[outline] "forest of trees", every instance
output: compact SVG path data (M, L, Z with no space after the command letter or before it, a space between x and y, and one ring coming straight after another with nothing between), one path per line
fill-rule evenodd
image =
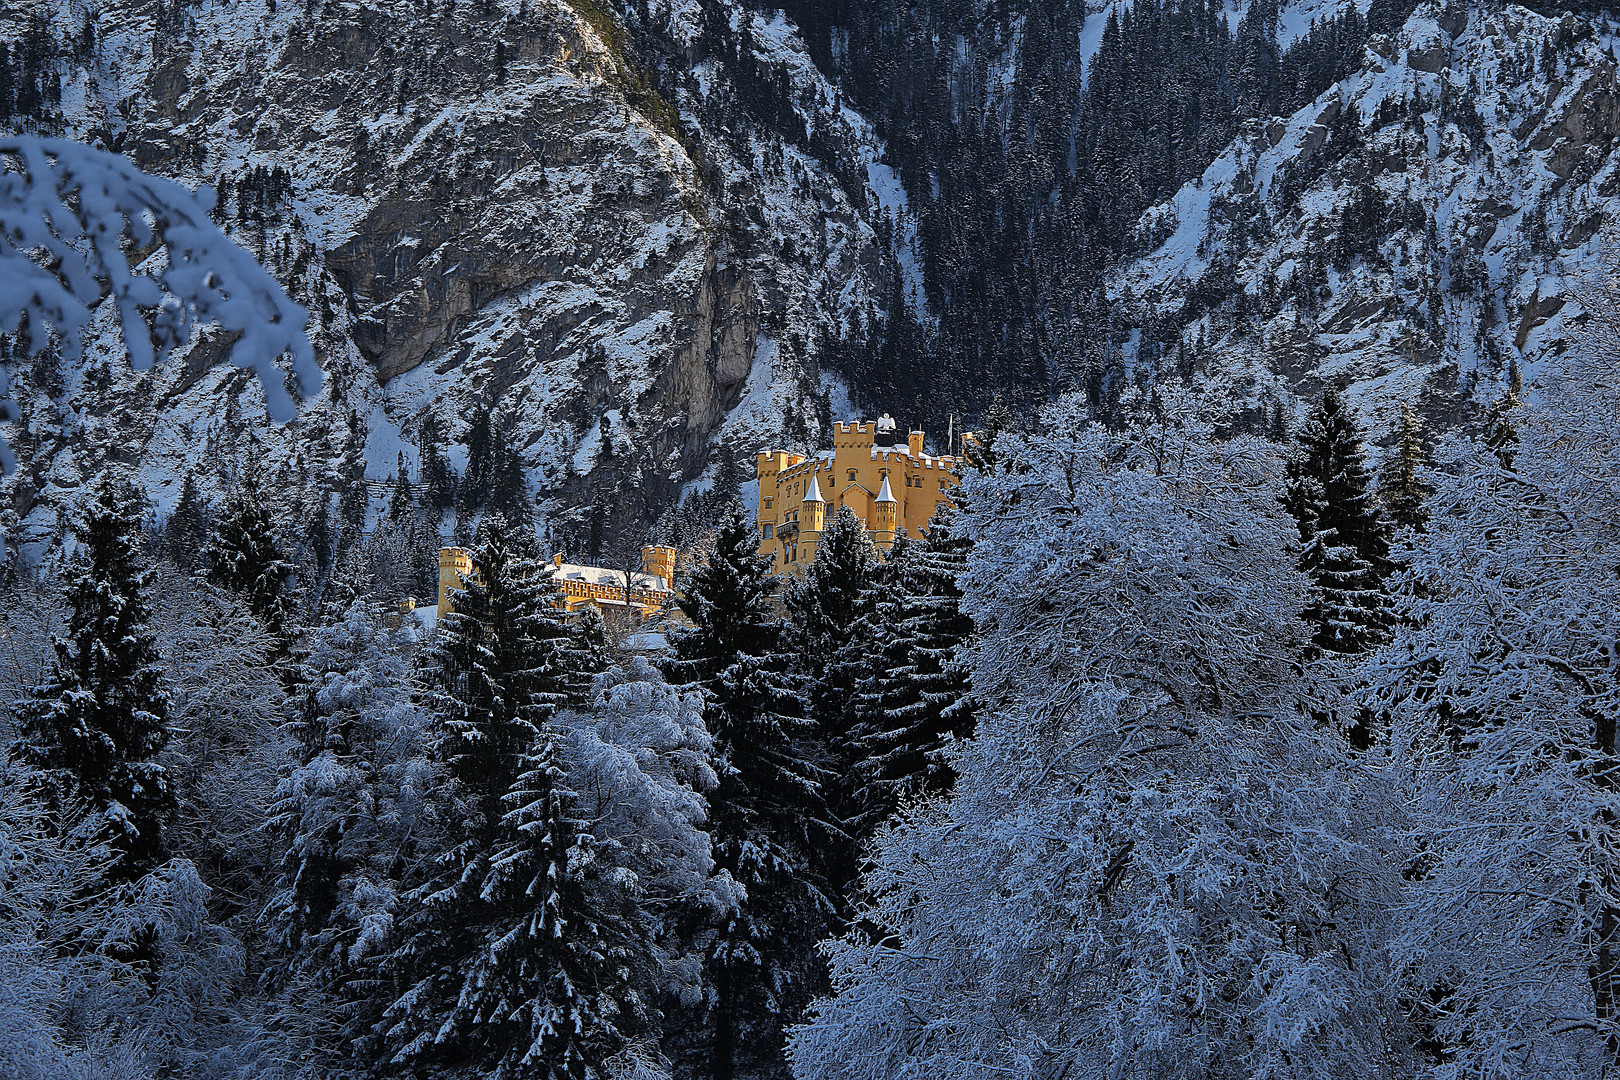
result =
M1381 1076L1595 1077L1620 1065L1620 868L1617 864L1615 495L1620 301L1596 296L1588 341L1529 396L1515 379L1469 432L1434 440L1407 408L1380 463L1351 404L1330 388L1280 442L1226 430L1218 385L1169 381L1121 401L1125 423L1099 424L1083 394L1066 395L977 449L957 503L883 557L849 509L839 510L801 577L773 578L740 503L711 523L679 585L683 626L653 655L618 652L594 615L566 621L551 603L533 525L485 513L458 608L435 628L391 613L389 583L352 560L312 603L253 484L185 513L210 524L196 565L179 565L138 488L109 472L86 489L54 573L11 577L4 617L7 747L0 841L5 857L0 1072L36 1077L583 1077Z

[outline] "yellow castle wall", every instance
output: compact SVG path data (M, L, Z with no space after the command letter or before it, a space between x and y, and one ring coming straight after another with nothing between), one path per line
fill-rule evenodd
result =
M885 448L874 454L876 423L871 421L835 423L831 461L778 450L763 451L756 456L756 473L761 487L758 515L761 554L772 554L774 571L791 570L813 560L816 536L811 509L803 501L814 476L830 517L840 505L849 505L872 532L877 528L875 505L885 473L897 503L896 521L911 537L921 536L939 503L949 499L951 490L960 483L961 459L949 456L931 457L922 453L923 432L911 432L907 444L911 452ZM893 539L879 534L878 541Z

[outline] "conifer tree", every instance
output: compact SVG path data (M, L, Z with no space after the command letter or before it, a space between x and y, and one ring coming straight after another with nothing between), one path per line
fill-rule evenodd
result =
M111 872L120 879L136 879L167 859L163 827L175 808L170 776L155 759L168 741L168 699L162 687L163 665L148 623L151 615L142 593L151 583L151 570L142 568L138 540L145 513L144 495L132 485L103 473L78 512L73 533L79 545L64 574L64 593L71 610L65 635L54 638L52 664L28 700L21 703L21 738L11 747L14 758L41 772L50 799L65 811L78 803L100 820L119 859Z
M588 830L570 810L573 800L558 759L558 733L549 725L576 675L565 668L568 635L533 559L532 539L492 513L472 554L476 573L465 582L434 653L438 736L435 754L454 781L451 802L465 807L453 841L424 883L407 896L404 942L390 959L391 974L407 988L385 1012L382 1029L386 1055L394 1065L423 1072L470 1066L495 1076L579 1080L606 1075L606 1065L648 1022L647 995L639 988L647 961L635 911L599 911L586 887Z
M586 604L579 610L570 626L571 658L568 665L571 677L567 695L569 705L582 705L589 699L595 677L610 668L609 652L610 648L605 621L595 604Z
M694 626L676 637L668 674L704 690L706 723L714 739L719 785L710 797L715 863L747 889L747 900L720 921L707 957L715 990L710 1011L707 1075L727 1079L779 1059L783 1033L825 984L825 969L813 946L829 930L834 907L815 868L815 852L837 836L806 748L814 727L806 717L785 628L773 619L769 598L775 586L768 557L760 556L754 528L739 505L718 528L710 558L691 573L677 602Z
M414 517L414 500L411 493L407 466L403 452L400 451L389 506L389 520L398 526L410 522Z
M1403 403L1400 423L1395 444L1386 463L1379 490L1386 519L1392 528L1410 528L1418 532L1424 531L1429 517L1427 501L1434 493L1434 487L1424 476L1423 471L1428 463L1422 421L1409 403Z
M444 458L443 438L436 415L429 411L422 421L419 430L420 479L425 492L423 502L427 507L437 510L443 510L454 502L455 490L454 478Z
M853 687L850 673L838 661L858 622L872 612L880 557L860 518L846 505L839 505L822 533L812 563L785 588L783 598L793 632L793 643L805 671L811 675L811 708L823 739L840 759L846 758L847 706Z
M1281 501L1295 518L1304 548L1298 565L1315 581L1314 597L1304 613L1313 628L1313 648L1320 652L1359 652L1380 642L1386 637L1390 615L1382 583L1390 568L1386 525L1371 493L1360 433L1340 394L1329 388L1299 434L1300 452L1286 465L1287 486Z
M201 549L208 535L208 528L205 512L193 473L188 469L182 481L181 492L165 524L164 533L169 556L177 565L189 569L195 568L201 560Z
M905 799L949 791L955 774L942 755L949 743L972 735L976 721L966 671L958 655L973 633L972 619L960 610L961 591L955 579L965 568L970 544L953 532L955 509L946 502L936 512L924 539L894 561L900 567L893 587L879 603L881 632L866 650L871 659L858 686L853 701L857 822L857 835L867 835Z
M208 582L241 597L249 609L279 638L286 637L287 603L284 588L293 569L279 545L270 514L251 471L243 471L218 514L205 556Z
M1513 414L1521 403L1522 379L1516 361L1511 361L1508 369L1507 390L1493 402L1486 412L1483 437L1485 445L1495 454L1504 469L1512 471L1520 443L1520 438Z

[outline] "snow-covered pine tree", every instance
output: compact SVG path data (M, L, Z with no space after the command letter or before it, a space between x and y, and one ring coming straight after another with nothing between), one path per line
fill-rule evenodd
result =
M193 569L200 564L203 545L208 535L208 523L193 471L187 470L182 480L181 491L171 512L164 525L165 544L169 558L182 568Z
M759 556L756 530L738 505L720 526L707 560L692 571L677 602L694 626L676 636L669 674L704 691L706 724L714 742L718 786L710 797L715 863L748 891L746 900L720 919L707 958L713 986L703 1071L722 1079L780 1066L783 1034L825 982L825 967L814 948L830 929L835 906L815 871L818 851L842 832L830 820L808 747L813 734L785 628L773 618L769 599L776 586L768 557Z
M64 594L71 609L65 634L53 640L53 662L29 699L19 705L21 736L12 747L13 757L38 771L55 806L68 813L79 803L93 818L91 827L105 833L119 858L110 873L129 881L148 872L168 858L163 827L175 808L171 780L156 758L168 740L168 701L162 685L163 666L148 625L150 612L143 594L151 580L151 571L142 567L138 543L146 511L144 494L129 482L105 472L96 482L74 520L75 550L64 573Z
M1360 432L1341 395L1330 386L1298 435L1298 451L1286 466L1286 487L1281 501L1295 519L1304 548L1299 564L1317 586L1305 613L1313 628L1313 648L1326 652L1358 652L1377 644L1385 638L1390 617L1382 583L1390 569L1387 526L1370 488L1371 477L1365 463Z
M396 472L390 498L388 516L390 521L403 528L414 520L415 503L410 487L407 462L402 451L398 455Z
M278 637L287 637L288 602L284 590L293 568L279 544L269 510L250 468L241 471L216 518L205 556L208 582L242 598L247 607Z
M1312 575L1315 588L1302 615L1313 628L1312 647L1316 654L1351 654L1363 652L1388 640L1391 619L1390 602L1379 576L1353 546L1337 543L1336 533L1328 529L1313 537L1300 566Z
M859 812L858 832L866 837L906 799L949 791L956 774L945 758L946 748L974 733L975 715L962 653L972 638L973 620L960 609L961 591L956 580L965 569L971 544L954 530L956 510L944 502L933 516L924 539L893 560L900 568L892 593L879 604L887 609L880 620L882 639L872 641L868 654L874 659L858 686L853 708L857 720L851 736L859 751L854 764Z
M585 604L575 615L569 627L570 634L571 656L568 662L570 677L567 693L568 704L577 706L590 701L595 677L610 668L610 646L605 621L595 604Z
M491 1076L548 1080L604 1080L613 1075L609 1062L652 1037L656 1016L648 990L655 982L645 914L623 889L589 889L594 867L592 823L579 814L577 793L569 788L561 752L561 732L547 723L523 760L524 770L505 799L509 809L479 897L494 916L483 944L466 963L460 996L434 1037L440 1043L457 1035L482 1047Z
M1422 421L1410 403L1403 403L1395 444L1390 450L1380 479L1379 492L1385 519L1392 528L1411 528L1420 533L1426 528L1429 515L1427 503L1436 490L1425 474L1429 464L1429 456L1425 441Z
M556 732L548 726L578 675L568 670L569 636L535 559L533 537L491 512L471 553L475 572L465 580L432 654L436 737L434 754L454 784L439 797L454 816L448 848L434 860L428 878L407 895L402 940L388 961L391 977L406 988L388 1007L379 1028L387 1061L406 1070L471 1066L496 1076L578 1078L601 1075L606 1058L624 1047L608 1034L550 1031L551 1005L566 1009L566 993L590 993L608 1015L637 1003L616 998L613 985L569 987L572 973L609 980L625 978L616 966L558 972L561 953L590 946L593 915L567 897L527 889L567 890L568 882L546 875L573 873L558 862L580 839L565 809L572 794L554 785ZM572 919L569 939L559 943L545 937ZM559 921L545 922L547 903L559 904ZM630 933L628 928L597 927L599 934Z
M1381 575L1387 570L1388 542L1387 529L1371 490L1371 477L1364 459L1362 435L1340 392L1329 387L1298 434L1298 451L1286 466L1286 487L1282 502L1298 523L1301 541L1308 543L1317 533L1333 529L1340 544L1350 545Z

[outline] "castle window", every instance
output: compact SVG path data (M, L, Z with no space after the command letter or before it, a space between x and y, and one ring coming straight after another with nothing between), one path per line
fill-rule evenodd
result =
M763 500L765 509L772 509L774 500L773 497L767 497Z
M774 528L773 524L767 523L762 526L763 532L763 538L767 540L773 538L774 532Z
M856 481L858 476L858 470L854 469L848 469L848 480L852 483Z

